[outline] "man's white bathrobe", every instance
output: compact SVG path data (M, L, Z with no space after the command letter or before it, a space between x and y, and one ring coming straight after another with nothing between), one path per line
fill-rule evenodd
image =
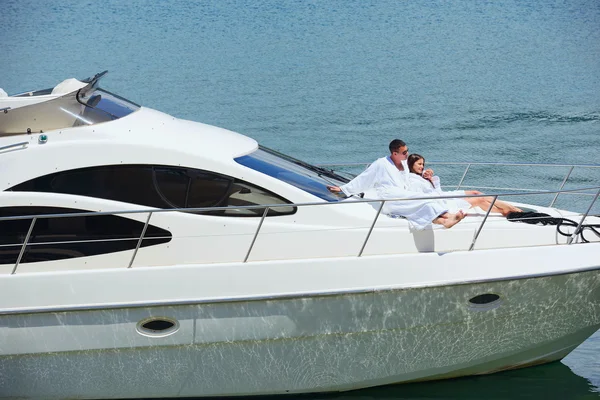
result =
M463 195L467 194L463 190L449 191L442 191L439 176L434 176L431 182L418 175L413 173L408 173L410 189L414 191L421 192L425 195L430 195L432 196L437 195L442 196ZM449 212L454 213L458 212L460 210L466 211L472 206L463 198L457 198L453 199L442 199L448 208Z
M374 162L363 172L348 183L339 188L348 196L361 193L373 188L380 199L428 197L423 192L410 190L408 165L403 160L404 171L399 171L389 156L378 159ZM404 216L418 228L422 228L430 224L436 218L449 210L442 200L410 200L408 201L390 201L385 203L382 212L387 214Z

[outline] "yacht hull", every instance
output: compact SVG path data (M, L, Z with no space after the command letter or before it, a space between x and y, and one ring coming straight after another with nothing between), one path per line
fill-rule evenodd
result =
M0 393L2 398L141 398L201 396L231 396L342 391L387 384L489 373L559 360L600 328L600 270L518 279L417 288L372 290L367 292L161 306L112 308L1 315L2 353L0 360ZM140 322L152 316L169 318L177 323L175 332L161 337L150 337L140 334ZM480 294L497 294L499 298L486 304L473 304L468 300Z

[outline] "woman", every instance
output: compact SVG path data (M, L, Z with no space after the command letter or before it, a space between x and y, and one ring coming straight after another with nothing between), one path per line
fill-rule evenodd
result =
M411 154L407 160L410 173L409 176L411 190L420 191L426 194L436 194L442 196L456 195L460 196L465 195L481 195L484 193L474 190L469 190L463 191L461 190L445 192L441 190L440 180L438 176L433 176L433 170L424 170L425 166L425 158L418 154ZM472 197L468 198L463 198L445 199L452 212L456 210L465 210L472 207L480 207L483 211L488 211L493 201L493 197ZM521 212L522 210L503 201L496 200L491 212L497 212L505 216L512 212Z

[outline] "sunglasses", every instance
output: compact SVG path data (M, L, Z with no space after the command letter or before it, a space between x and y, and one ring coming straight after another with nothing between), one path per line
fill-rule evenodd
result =
M397 151L397 153L399 153L403 155L407 155L409 151L407 150L409 149L406 150L402 152Z

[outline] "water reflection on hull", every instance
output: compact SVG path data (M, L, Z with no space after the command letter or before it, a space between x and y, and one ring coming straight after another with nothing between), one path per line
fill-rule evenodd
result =
M384 386L335 394L321 394L290 396L270 396L252 397L253 400L362 400L374 399L378 400L457 399L504 399L527 398L566 399L588 399L600 397L600 388L595 388L588 380L573 373L569 367L560 361L534 367L508 371L489 375L465 377L456 379Z
M527 368L502 372L490 375L464 377L456 379L384 386L333 394L317 394L246 397L252 400L374 400L471 399L506 399L529 398L564 399L585 399L600 398L600 388L594 386L586 379L572 372L568 366L561 362L554 362L548 364ZM213 400L224 399L220 397Z
M573 373L569 367L560 362L555 362L544 365L517 370L507 371L491 375L466 377L457 379L388 386L363 390L343 394L327 399L334 400L353 399L364 398L405 400L414 399L503 399L526 398L542 398L573 399L588 398L593 395L594 388L588 380ZM313 397L313 399L326 399L322 397Z

